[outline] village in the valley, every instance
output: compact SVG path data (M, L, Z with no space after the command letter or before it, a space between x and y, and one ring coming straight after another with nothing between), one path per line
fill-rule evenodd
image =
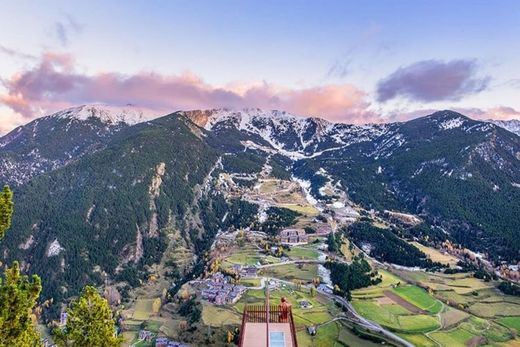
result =
M273 206L292 210L298 213L295 224L281 228L274 237L253 228L220 231L208 255L209 270L201 277L195 278L181 287L178 296L185 298L195 298L202 303L202 322L211 330L217 330L223 327L240 324L241 316L240 311L246 304L264 301L265 286L269 287L272 302L277 303L285 296L293 306L309 317L317 316L317 320L310 319L305 331L309 338L315 334L318 325L328 322L335 327L335 318L343 311L332 302L333 288L328 271L324 265L329 256L326 243L327 236L340 225L355 221L359 216L355 209L339 202L321 205L309 203L306 191L301 182L280 180L273 178L259 179L255 187L247 188L236 185L229 174L220 174L219 184L224 186L229 198L235 196L260 206L258 219L262 220L267 209ZM188 330L189 322L168 318L174 316L171 304L165 304L157 311L152 297L157 294L163 303L165 284L163 278L153 278L154 283L149 286L149 291L142 290L133 303L131 308L123 310L125 335L135 334L132 346L185 346L172 337L174 331ZM182 262L183 251L176 253L177 261ZM162 282L163 292L158 292Z
M172 285L158 267L156 276L151 276L149 283L135 293L130 305L121 309L123 334L135 347L144 346L167 347L206 344L225 346L237 340L244 306L254 304L264 304L267 286L270 302L277 304L284 298L292 307L300 346L329 346L330 340L357 346L365 346L399 342L406 345L403 334L394 334L396 330L403 331L406 338L423 339L436 334L443 338L443 328L455 327L472 316L468 313L450 308L454 300L477 290L488 291L492 286L467 274L445 275L430 274L416 268L408 268L380 262L370 257L369 248L358 247L345 238L341 238L341 249L337 252L329 251L328 236L364 216L383 228L394 221L413 225L421 222L417 216L396 212L386 211L382 214L363 210L351 203L340 189L328 182L319 193L331 197L326 202L313 200L308 182L271 178L265 172L252 187L236 185L232 174L221 174L218 181L229 198L239 197L259 206L258 220L265 220L269 207L278 207L298 212L293 224L285 226L272 235L252 227L219 231L209 253L205 255L208 266L202 274L182 285L173 301L167 299L167 289ZM351 303L337 295L326 264L329 260L350 263L354 257L362 255L377 269L382 282L376 286L354 291ZM483 256L447 243L440 250L413 243L432 259L455 268L460 258L485 264ZM178 249L173 256L178 265L194 256L176 245ZM198 315L201 322L195 323L178 314L189 303L187 316ZM507 268L508 276L514 277L517 269ZM423 298L423 302L412 299L412 294ZM467 308L471 313L471 307L467 302L460 309ZM452 290L455 296L444 296ZM443 292L434 292L441 287ZM495 271L506 272L504 268Z

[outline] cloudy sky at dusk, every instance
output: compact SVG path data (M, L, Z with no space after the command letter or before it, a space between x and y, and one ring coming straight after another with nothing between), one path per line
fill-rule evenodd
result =
M221 107L281 109L300 115L320 116L333 121L359 123L405 120L439 109L454 109L476 118L520 119L520 1L415 1L269 1L14 1L0 0L0 134L37 117L73 105L97 103L116 105L134 104L161 114L177 110Z

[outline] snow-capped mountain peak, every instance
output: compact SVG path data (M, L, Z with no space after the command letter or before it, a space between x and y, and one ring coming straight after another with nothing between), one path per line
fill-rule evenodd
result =
M103 148L115 133L126 127L157 117L158 115L134 106L117 107L100 105L83 105L63 110L35 120L14 130L0 138L0 178L4 182L15 185L22 184L33 177L57 169L77 160L85 155Z
M284 111L274 110L264 110L257 108L249 108L238 110L233 110L225 108L220 109L204 110L195 110L185 112L186 116L199 126L204 128L207 130L212 130L217 124L224 123L230 123L235 126L240 130L248 130L248 124L255 123L266 123L271 122L279 124L283 122L288 122L293 123L299 121L304 121L308 119L291 114Z
M92 118L96 118L102 121L103 123L115 125L115 124L124 123L128 125L133 125L160 116L157 113L131 105L121 107L104 105L82 105L80 106L74 107L57 112L49 116L54 118L69 119L84 121Z
M281 153L294 159L299 159L319 155L325 151L336 150L352 144L367 141L381 135L389 127L385 125L366 125L362 126L331 122L321 118L312 117L306 118L291 114L284 111L272 110L268 111L255 108L236 111L224 109L189 111L184 113L186 117L199 126L209 131L218 133L227 129L234 129L261 137L266 142Z

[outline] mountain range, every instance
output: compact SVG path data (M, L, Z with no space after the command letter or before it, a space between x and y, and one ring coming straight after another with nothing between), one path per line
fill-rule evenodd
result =
M301 182L314 202L330 199L321 189L326 185L337 187L355 204L367 210L380 211L390 210L415 214L424 221L425 226L413 236L438 243L448 238L464 246L485 254L493 261L517 262L520 258L520 149L518 121L477 121L452 111L442 111L406 122L364 125L334 123L318 118L301 118L282 111L266 111L257 109L180 111L151 120L150 115L133 107L80 106L37 119L0 138L0 179L15 191L15 208L12 228L1 245L0 254L4 261L20 259L25 270L41 274L44 281L44 297L64 298L76 294L86 283L124 280L131 274L146 273L146 268L160 262L166 250L177 247L189 250L193 256L187 272L201 262L213 239L236 202L226 199L217 183L220 174L229 174L237 185L251 186L267 165L273 177Z

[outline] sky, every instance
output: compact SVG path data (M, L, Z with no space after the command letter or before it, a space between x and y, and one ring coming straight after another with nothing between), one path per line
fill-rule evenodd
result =
M477 119L520 119L520 1L436 0L282 1L278 0L164 1L49 1L0 0L0 134L33 119L67 107L84 104L135 105L162 115L179 110L228 107L235 109L257 107L267 109L279 109L303 116L319 116L335 122L362 123L401 121L428 114L437 109L452 109Z

